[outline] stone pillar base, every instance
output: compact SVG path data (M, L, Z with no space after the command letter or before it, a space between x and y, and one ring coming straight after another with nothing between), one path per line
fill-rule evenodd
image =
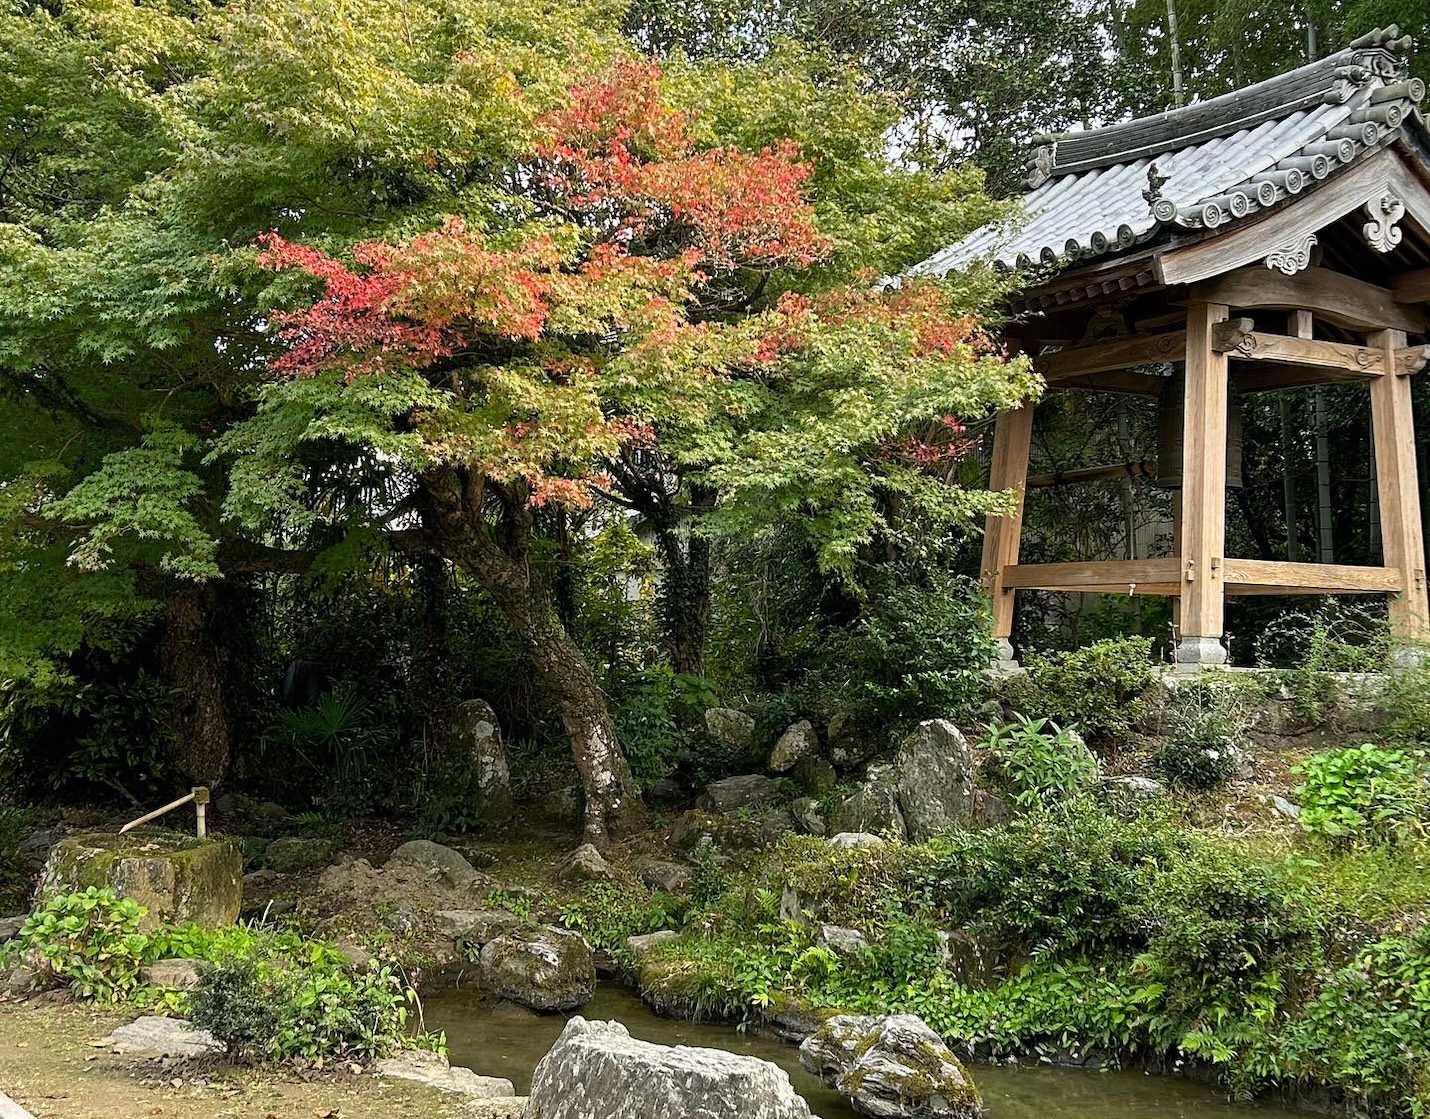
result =
M1176 668L1178 672L1194 673L1204 667L1224 665L1227 660L1227 651L1219 638L1199 636L1186 636L1178 641L1175 652Z
M994 639L997 647L997 658L990 669L995 677L1006 677L1022 671L1021 665L1016 658L1013 647L1009 639L1004 637Z

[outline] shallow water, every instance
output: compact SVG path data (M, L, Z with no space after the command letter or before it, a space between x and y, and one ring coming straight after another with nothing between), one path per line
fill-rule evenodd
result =
M984 1098L988 1119L1247 1119L1287 1119L1300 1113L1277 1108L1227 1103L1213 1088L1175 1078L1148 1076L1140 1073L971 1065L970 1070ZM427 1029L446 1031L452 1063L474 1068L479 1074L509 1077L521 1094L528 1090L533 1068L558 1037L566 1019L561 1015L515 1016L483 1004L476 993L457 990L423 1000ZM579 1011L587 1019L613 1019L622 1022L634 1037L653 1042L720 1048L773 1061L789 1073L793 1085L822 1119L856 1119L843 1098L800 1069L796 1047L771 1038L742 1034L731 1026L680 1022L655 1016L635 995L615 985L601 984L594 999Z

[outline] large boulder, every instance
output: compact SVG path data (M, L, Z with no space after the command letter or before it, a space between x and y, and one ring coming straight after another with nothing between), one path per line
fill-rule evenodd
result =
M910 839L920 843L949 828L967 826L975 816L975 762L969 744L955 725L946 719L923 721L901 746L896 757L898 799Z
M206 928L234 924L241 911L243 870L241 850L230 840L200 839L174 832L145 829L123 834L79 833L58 841L50 851L36 893L37 901L86 889L110 887L144 906L147 912L140 925L141 931L152 931L162 924L193 922Z
M906 824L899 800L900 776L894 765L883 765L870 767L864 783L853 795L845 799L834 812L830 827L834 833L866 833L891 836L902 840L906 835Z
M788 728L778 739L770 754L767 765L772 772L782 773L790 771L802 757L818 754L819 745L818 738L811 721L801 720Z
M750 774L724 778L707 784L700 800L700 807L721 814L729 814L747 808L761 807L775 804L783 799L779 786L773 779L761 774Z
M431 841L418 839L404 843L390 854L387 866L406 864L423 869L432 877L440 880L450 887L460 889L466 887L484 878L463 855L453 849Z
M703 718L706 735L715 743L724 748L730 756L741 756L751 748L756 722L754 718L741 711L725 708L710 708L705 711Z
M721 1050L681 1046L669 1047L632 1039L623 1025L613 1022L590 1022L575 1016L534 1072L526 1119L795 1119L812 1119L808 1106L795 1092L786 1073L770 1062Z
M962 1065L938 1035L916 1016L904 1014L878 1018L849 1015L834 1016L800 1045L801 1064L850 1099L854 1111L874 1119L975 1119L983 1113L980 1095Z
M615 872L593 844L584 843L568 855L557 874L558 879L563 882L574 883L601 881L608 881L616 877Z
M977 796L974 782L975 766L971 749L959 730L949 720L925 720L901 745L892 763L871 766L861 787L838 807L830 824L835 832L868 832L923 842L950 828L971 826L977 818Z
M593 997L597 978L593 952L580 933L546 926L513 930L487 943L481 950L480 959L484 981L492 994L538 1011L565 1011L581 1006Z
M448 754L465 758L471 766L475 781L475 807L485 822L501 822L510 818L513 811L513 801L509 760L496 715L491 705L482 700L470 700L456 706L449 716L446 733Z
M522 919L506 910L486 909L472 910L442 910L435 913L437 930L441 935L465 944L479 947L521 926Z
M859 765L880 751L881 737L863 725L854 713L847 711L838 711L831 719L827 729L828 755L835 766L841 769L849 769Z

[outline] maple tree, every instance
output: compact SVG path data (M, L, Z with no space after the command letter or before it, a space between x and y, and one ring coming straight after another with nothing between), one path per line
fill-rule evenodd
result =
M482 0L391 6L371 0L251 0L212 9L77 2L58 15L28 9L5 16L12 85L0 85L22 122L0 190L0 365L14 445L2 446L5 623L27 640L6 641L7 673L41 674L46 654L114 630L105 618L126 611L136 633L160 618L168 686L206 698L190 729L195 772L224 773L225 653L205 602L253 572L303 572L315 563L360 565L385 552L446 557L498 605L563 718L586 787L588 834L597 839L635 825L642 811L596 675L557 607L542 555L551 525L569 513L651 504L669 584L719 535L762 533L777 519L799 523L832 571L877 535L898 532L893 506L967 521L999 498L945 484L960 443L952 423L1023 395L1034 379L987 344L977 326L997 284L986 274L883 292L876 284L993 213L971 173L917 174L888 165L884 137L897 106L861 95L860 80L793 51L770 65L655 64L628 54L604 10L571 4L516 9ZM63 139L74 126L103 141L79 158ZM699 610L693 610L685 643L699 653Z
M639 798L596 681L530 567L534 508L552 504L585 506L608 481L603 464L649 447L674 455L725 499L727 516L784 503L816 510L810 485L845 473L844 529L829 540L830 560L876 527L869 478L933 507L948 504L953 491L930 469L951 451L905 433L909 425L932 418L956 432L951 410L980 410L1028 391L1032 381L984 340L975 319L932 281L881 292L866 279L811 296L788 290L763 309L722 319L702 314L739 272L800 269L821 261L832 250L800 190L812 171L791 143L750 152L694 144L685 114L665 103L655 65L622 59L603 74L572 86L568 103L538 120L539 141L515 177L529 186L533 216L495 239L456 219L400 243L362 242L350 248L351 265L272 233L262 238L265 265L305 272L323 283L314 302L272 315L285 350L271 365L285 380L268 392L257 416L221 442L221 450L253 449L244 440L306 394L293 380L322 378L335 387L364 382L363 399L381 403L382 447L412 471L412 507L430 544L462 567L499 602L551 695L557 696L587 793L587 834L599 840L639 818ZM793 427L789 403L807 397ZM782 474L762 479L762 461Z

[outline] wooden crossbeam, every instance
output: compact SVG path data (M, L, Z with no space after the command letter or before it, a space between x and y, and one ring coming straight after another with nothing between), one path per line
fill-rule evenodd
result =
M1419 269L1398 274L1391 278L1390 289L1395 300L1404 303L1418 303L1430 301L1430 269Z
M1221 561L1221 575L1227 595L1292 595L1397 593L1404 588L1401 573L1393 568L1229 558ZM1180 596L1183 590L1182 563L1176 556L1155 559L1127 561L1099 561L1005 566L1002 572L1003 590L1030 589L1070 592Z
M1398 592L1403 588L1401 573L1394 568L1229 558L1224 560L1224 578L1230 594L1232 585L1260 588L1264 593L1375 593Z
M1174 586L1179 582L1179 560L1174 557L1143 560L1096 561L1006 566L1003 571L1003 587L1010 589L1094 590L1112 588L1127 594L1130 585L1170 584Z
M1205 299L1243 310L1310 310L1318 317L1349 329L1373 330L1391 327L1417 333L1426 329L1427 317L1419 308L1397 300L1393 291L1325 268L1310 267L1291 276L1259 266L1239 268L1195 285L1192 290L1194 299Z
M1133 336L1077 345L1033 358L1034 369L1051 385L1071 378L1122 371L1144 364L1181 361L1185 355L1185 331L1173 331L1161 334ZM1160 379L1147 378L1154 385L1160 386Z
M1213 331L1213 348L1232 359L1316 369L1360 379L1384 374L1384 353L1375 348L1255 331L1251 318L1237 318L1218 324Z

